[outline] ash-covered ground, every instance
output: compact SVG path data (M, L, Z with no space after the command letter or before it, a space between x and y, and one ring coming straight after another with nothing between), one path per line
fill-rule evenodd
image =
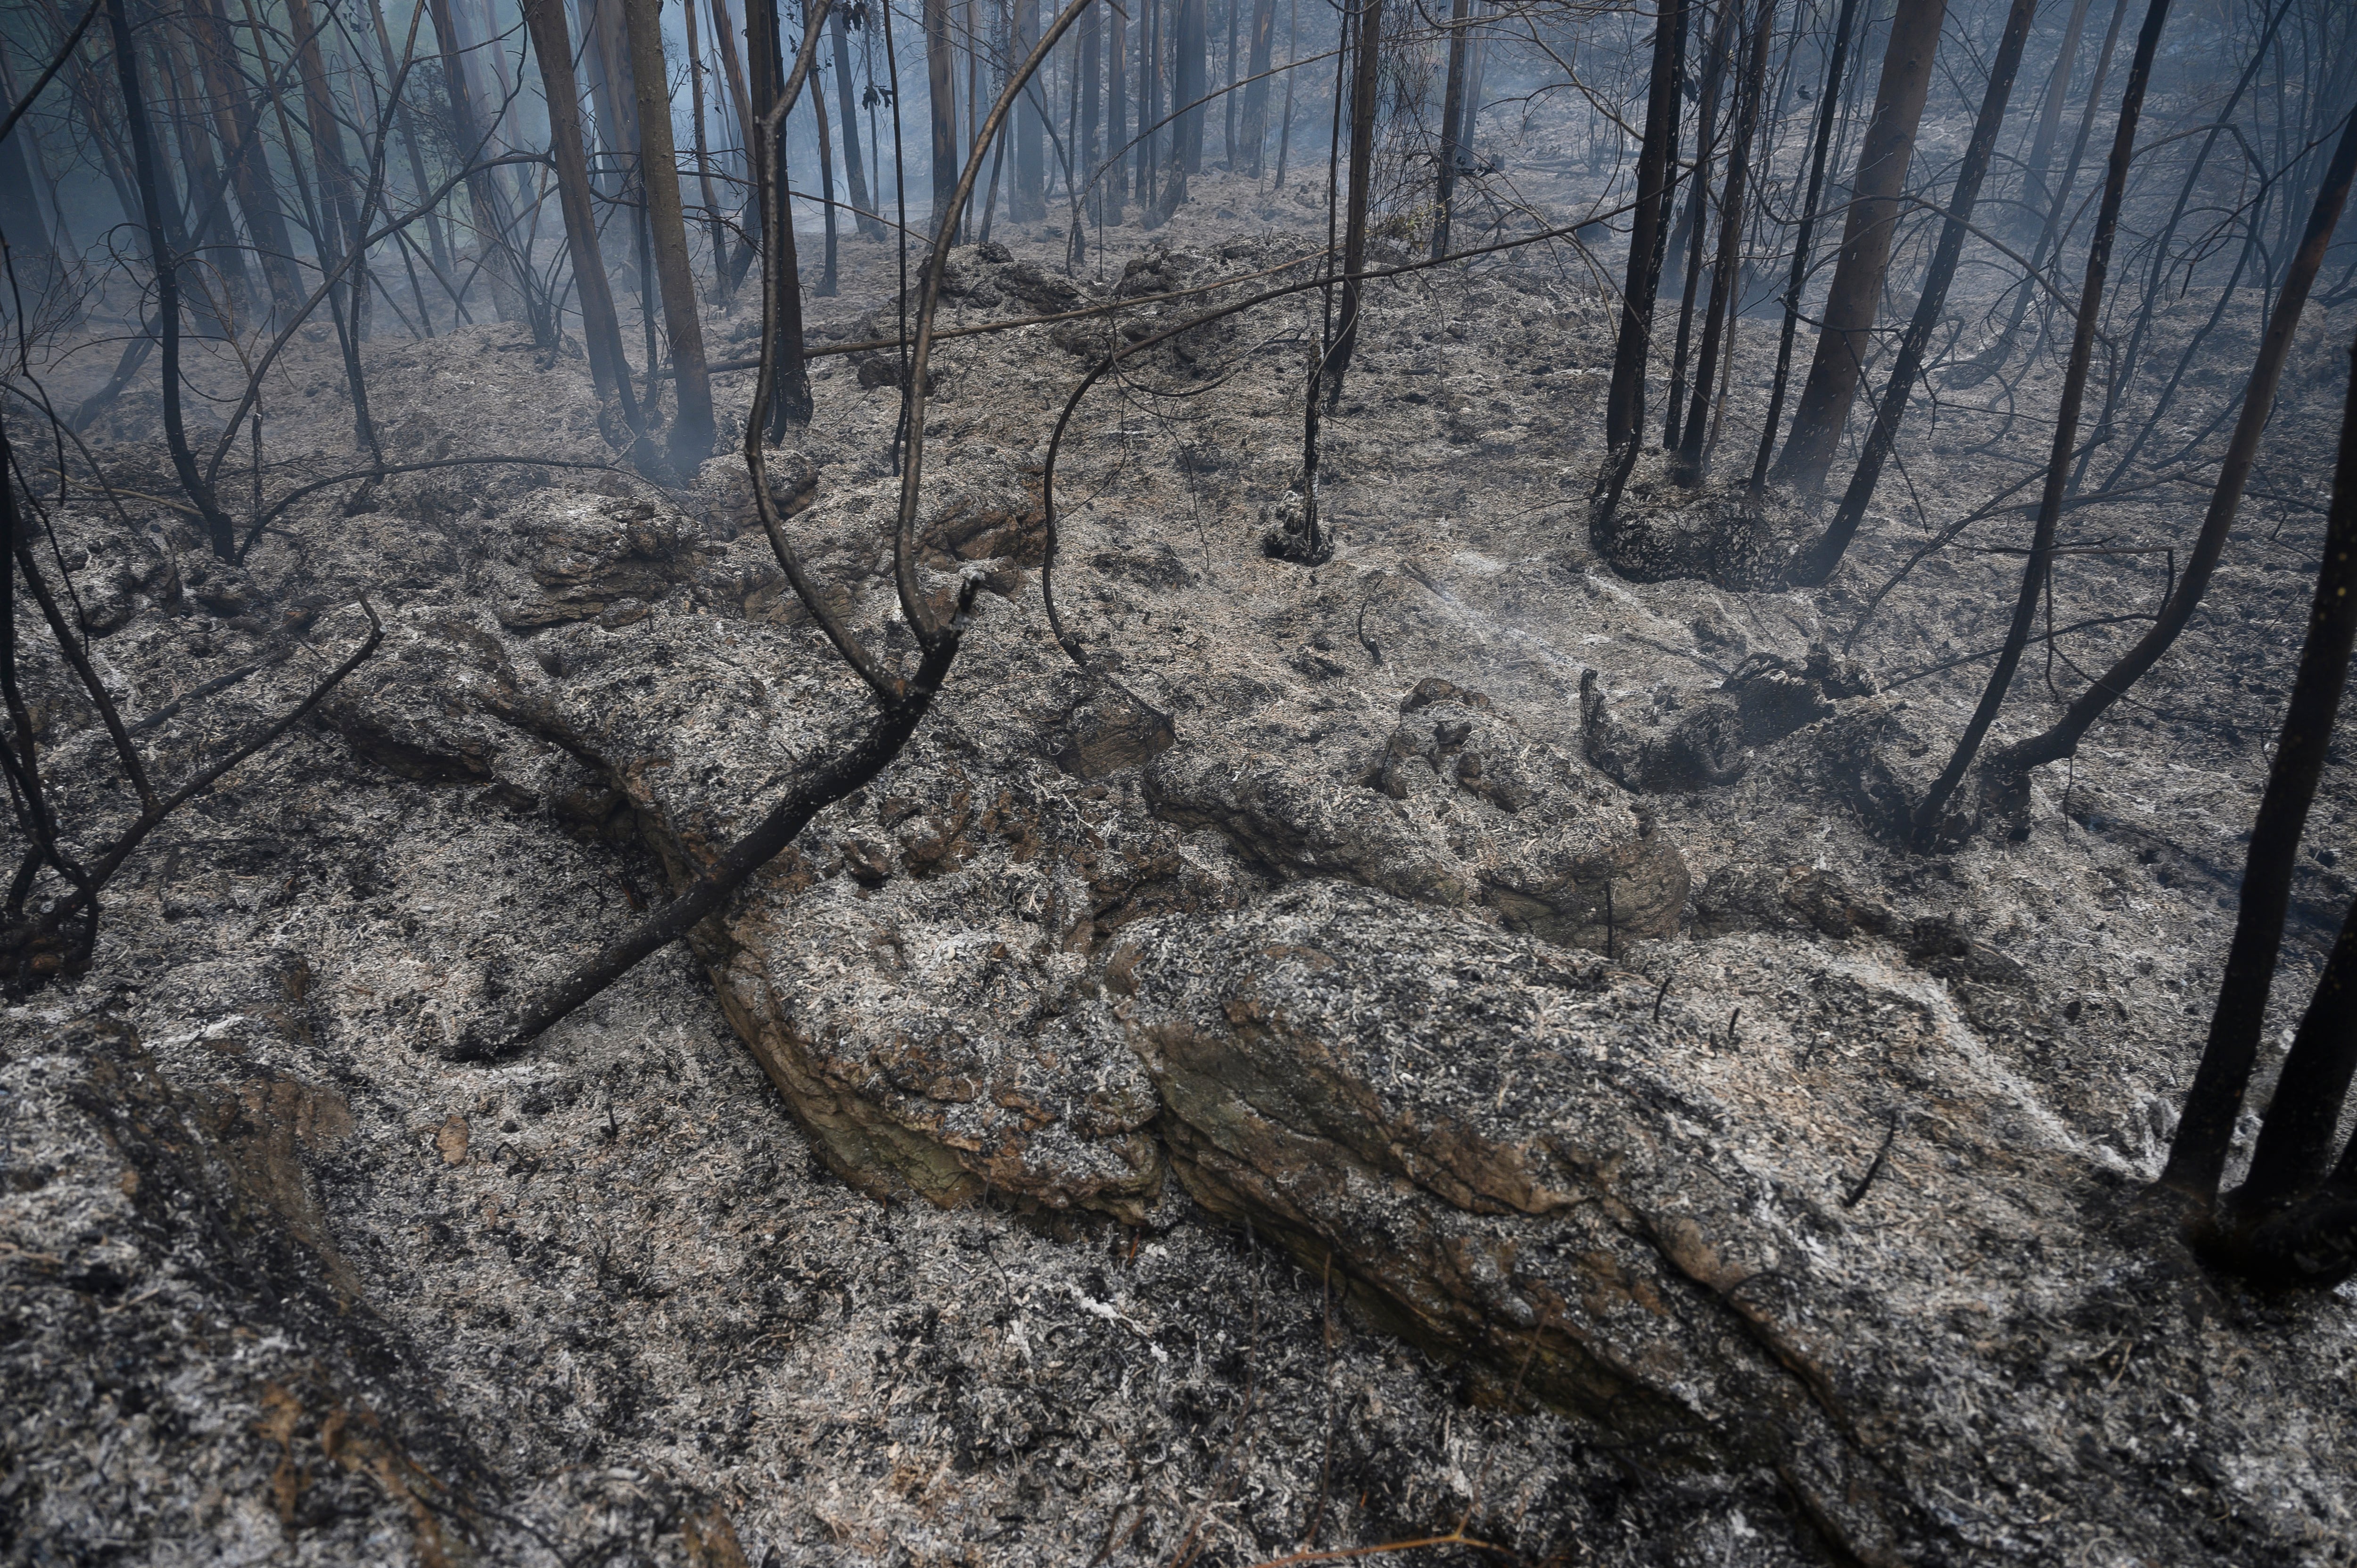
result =
M2122 1196L2157 1173L2231 929L2243 842L2295 652L2315 551L2349 310L2316 311L2262 466L2270 499L2252 502L2207 607L2073 767L2042 772L2028 821L1920 857L1890 844L1862 780L1933 766L1976 692L2019 569L2020 518L1996 514L1878 595L1917 546L2029 471L2034 376L2018 394L1945 393L1834 588L1820 595L1623 582L1587 550L1609 296L1575 252L1513 252L1371 289L1359 360L1327 424L1321 483L1331 561L1308 568L1265 557L1263 534L1297 472L1300 373L1319 296L1300 295L1181 338L1083 403L1058 453L1059 594L1071 630L1097 656L1076 671L1047 639L1037 529L1044 445L1106 328L1029 328L944 344L929 418L926 520L942 559L980 562L992 587L949 690L896 770L813 824L725 938L665 951L522 1054L490 1064L449 1059L470 1019L626 925L698 844L813 763L863 699L784 593L739 462L670 489L624 473L526 465L436 469L386 481L348 513L349 486L289 510L240 572L206 560L170 493L146 412L127 399L99 450L123 481L122 511L86 497L57 515L55 560L81 594L96 663L128 718L258 664L142 733L161 777L296 701L363 632L365 592L389 635L374 660L284 740L157 832L110 895L87 972L7 1012L0 1052L0 1533L14 1562L1249 1563L1462 1531L1493 1559L1715 1564L1847 1561L2338 1562L2355 1537L2347 1432L2356 1298L2256 1299L2178 1270L2122 1215ZM1609 1117L1614 1083L1661 1085L1641 1115L1695 1141L1692 1169L1805 1213L1789 1304L1758 1306L1657 1214L1625 1229L1678 1262L1695 1301L1654 1306L1702 1324L1664 1381L1725 1441L1679 1448L1609 1400L1566 1395L1538 1350L1550 1324L1484 1339L1418 1331L1420 1174L1369 1178L1363 1236L1285 1181L1205 1186L1219 1135L1180 1039L1258 987L1284 1029L1347 1010L1285 966L1328 949L1438 1012L1480 993L1486 1011L1447 1036L1416 1091L1501 1145ZM1057 234L958 252L945 325L1189 286L1296 258L1322 237L1322 210L1215 177L1168 226L1111 231L1074 279ZM518 327L367 349L371 394L392 461L489 455L615 462L577 358L538 359ZM857 626L894 648L888 519L898 390L842 359L817 360L796 534ZM1594 789L1683 865L1659 918L1534 890L1511 764ZM886 1059L920 1012L958 1028L982 1078L1053 1037L1150 1041L1039 1068L1048 1084L1140 1080L1128 1112L1092 1123L1043 1090L994 1121L931 1061ZM305 344L273 379L266 493L350 460L333 344ZM2336 858L2352 851L2346 752L2334 753L2302 868L2278 1043L2351 890ZM53 657L30 654L46 738L71 821L125 813L103 736ZM1780 660L1808 690L1794 724L1718 754L1697 779L1681 719ZM1544 1038L1546 985L1623 1032L1605 1065L1522 1079L1493 1050ZM1748 1377L1793 1375L1806 1420L1846 1429L1859 1476L1839 1486L1744 1412ZM851 341L890 320L888 251L846 239L844 288L811 306L813 342ZM2058 575L2055 624L2158 598L2150 555L2074 556ZM2028 733L2133 627L2097 628L2026 668L1995 740ZM2204 491L2156 486L2086 514L2085 539L2159 547L2190 536ZM1774 326L1743 323L1719 464L1734 484L1757 424ZM1126 1187L1055 1141L1144 1149ZM1437 752L1383 740L1428 709L1462 726ZM1402 801L1414 841L1369 838L1352 802ZM715 354L748 351L749 298L716 317Z

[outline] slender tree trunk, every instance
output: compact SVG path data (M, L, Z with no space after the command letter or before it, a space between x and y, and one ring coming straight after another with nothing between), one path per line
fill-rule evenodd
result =
M2042 223L2029 258L2028 274L2019 285L2008 321L1998 337L1959 371L1953 383L1962 388L1976 384L2000 367L2009 355L2037 292L2036 280L2052 258L2058 257L2063 237L2066 213L2102 102L2115 46L2127 10L2127 0L2118 0L2100 50L2080 124L2061 184L2044 206Z
M739 215L759 212L759 195L751 177L755 131L753 102L736 46L736 33L724 0L711 0L711 15L723 68L738 125L748 185L748 196ZM731 289L739 285L759 246L749 235L737 245L726 276ZM753 226L760 227L757 217Z
M1646 118L1636 171L1636 189L1613 371L1607 400L1608 474L1633 463L1643 424L1645 376L1664 235L1666 198L1677 143L1684 33L1689 6L1680 0L1657 0ZM1594 527L1606 525L1620 488L1613 483L1599 487L1600 506Z
M1738 36L1744 0L1721 0L1706 48L1700 90L1695 156L1684 217L1665 245L1664 264L1681 283L1681 299L1664 416L1663 447L1674 450L1680 440L1692 327L1707 239L1711 166L1716 150L1719 125L1717 112L1727 62ZM1696 381L1707 385L1710 378L1707 360ZM1689 252L1680 260L1682 244Z
M1777 473L1806 494L1820 491L1839 444L1877 319L1901 193L1930 81L1945 5L1944 0L1900 0L1886 53L1875 106L1852 183L1853 199L1814 358Z
M661 0L627 0L627 24L640 138L640 166L676 390L677 413L669 434L668 453L674 470L690 477L714 448L716 425L695 290L690 265L661 33Z
M1243 89L1240 134L1244 166L1251 178L1256 182L1263 177L1270 85L1268 74L1272 69L1275 0L1255 0L1247 40L1245 74L1249 84Z
M1144 8L1137 53L1139 113L1135 194L1142 210L1141 222L1148 228L1158 226L1157 162L1164 131L1158 127L1163 116L1162 83L1159 65L1165 15L1164 0L1141 0Z
M2152 262L2145 288L2145 306L2138 314L2126 350L2109 381L2104 403L2090 439L2080 456L2072 482L2074 493L2082 484L2096 450L2113 441L2115 418L2121 400L2135 380L2142 360L2144 347L2170 265L2170 248L2209 159L2266 59L2269 46L2295 0L2279 0L2260 42L2190 165L2169 219L2152 247ZM2124 464L2114 471L2114 478L2126 468Z
M597 237L595 210L581 134L581 113L565 0L524 0L523 8L548 106L552 155L576 294L583 316L585 347L598 395L619 399L627 424L635 433L643 434L643 420L633 392L618 317Z
M1470 0L1453 0L1442 117L1442 129L1431 258L1437 263L1448 252L1454 187L1461 153L1458 138L1466 86L1467 47ZM1273 12L1273 0L1263 0L1264 7Z
M838 292L838 224L832 144L823 89L813 84L809 95L813 105L823 204L822 209L825 250L823 280L816 292L822 296L832 297Z
M1185 108L1178 127L1178 145L1173 160L1175 168L1191 177L1201 173L1208 106L1199 102L1206 96L1209 38L1208 0L1176 0L1174 38L1176 47L1173 77L1174 108Z
M1237 74L1242 0L1225 0L1227 28L1227 45L1222 100L1223 107L1223 131L1222 159L1228 169L1233 173L1237 163L1237 106L1234 90Z
M2119 119L2077 311L2072 348L2061 394L2051 451L2030 548L2008 636L1980 701L1950 760L1917 809L1913 834L1920 848L1933 844L1945 828L1947 805L2001 705L2027 641L2050 562L2054 537L2073 455L2104 295L2141 109L2171 0L2149 0L2119 113Z
M2055 725L1992 757L1992 771L2012 776L2073 754L2088 728L2167 652L2194 614L2222 557L2266 429L2291 346L2309 295L2357 176L2357 115L2351 116L2339 139L2245 386L2240 414L2222 459L2202 524L2180 576L2153 625L2131 650L2083 691Z
M185 432L180 394L178 259L166 236L161 179L138 69L134 36L124 0L104 0L140 204L156 295L156 314L159 320L163 414L167 441L177 477L198 513L214 553L224 561L235 558L236 540L233 526L199 471Z
M48 223L43 213L23 151L30 139L30 124L26 123L23 136L13 134L0 144L0 231L6 235L10 258L31 292L43 292L58 274L58 260ZM5 104L0 104L0 117L16 112L13 83Z
M1383 0L1359 0L1355 71L1352 84L1349 191L1344 243L1341 326L1324 376L1328 408L1339 407L1344 379L1355 352L1361 307L1378 103L1383 32Z
M1491 8L1487 0L1477 0L1471 18L1472 35L1469 44L1468 83L1463 107L1463 120L1458 130L1458 143L1460 148L1469 150L1473 147L1479 115L1483 100L1489 37L1484 21Z
M1723 338L1731 334L1730 324L1739 276L1749 157L1765 88L1767 64L1773 30L1776 0L1760 0L1750 39L1750 59L1735 110L1735 132L1719 211L1719 234L1710 296L1700 346L1692 403L1672 468L1674 481L1690 486L1703 477L1706 415L1710 406ZM2016 0L2017 6L2026 11L2036 0Z
M1294 112L1295 71L1289 68L1286 75L1286 89L1279 134L1278 156L1271 193L1282 192L1285 183ZM1288 69L1298 58L1298 0L1288 0Z
M1099 137L1103 115L1103 7L1092 5L1078 23L1077 66L1080 97L1074 163L1087 194L1082 221L1092 218L1102 223L1103 168Z
M855 212L855 231L872 239L883 238L883 227L876 213L880 204L866 179L860 145L845 12L849 7L838 5L831 9L829 20L848 197Z
M1130 48L1128 20L1123 8L1109 6L1103 7L1105 31L1104 59L1105 108L1101 224L1119 224L1128 193L1130 164L1127 153L1130 118L1128 61Z
M2002 124L2034 15L2036 0L2013 0L1979 112L1917 306L1878 406L1876 420L1835 517L1824 534L1796 559L1787 576L1796 585L1816 586L1828 580L1859 526L1893 446L1932 339L1943 317L1947 296Z
M929 94L931 102L932 217L931 226L937 245L947 246L955 243L955 216L950 206L959 175L954 73L955 46L950 25L949 0L924 0L922 15L926 42Z
M323 195L333 207L333 222L321 229L338 261L348 252L352 259L339 286L348 307L339 310L334 289L330 293L330 308L336 312L357 445L382 464L382 456L374 430L359 349L363 332L368 278L365 247L366 229L355 202L351 177L307 0L285 0L297 43L296 59L305 88L307 124Z
M700 196L714 268L713 301L716 306L727 297L726 271L726 231L717 201L711 174L704 82L705 64L700 50L694 0L681 0L693 124L693 147Z
M2160 1179L2164 1185L2208 1200L2217 1194L2262 1036L2299 839L2320 779L2357 636L2357 375L2352 377L2341 435L2332 500L2303 652L2260 804L2251 831L2236 922L2205 1046ZM2281 1195L2310 1160L2319 1132L2328 1150L2341 1104L2334 1101L2298 1106L2302 1114L2261 1133L2265 1157L2253 1160L2254 1199ZM2346 1092L2346 1047L2297 1037L2276 1095L2279 1107L2318 1095L2337 1068ZM2357 1177L2357 1154L2335 1175Z
M473 212L477 243L491 287L495 309L502 320L514 320L522 311L522 291L508 252L510 222L504 198L490 170L477 170L467 177L467 188ZM471 158L487 142L483 121L475 102L460 51L464 45L447 0L427 0L444 69L445 82L462 156Z
M1748 496L1755 504L1765 486L1781 424L1798 322L1829 155L1839 112L1845 71L1860 0L1842 0L1821 97L1809 178L1782 305L1784 308L1777 363L1760 439L1748 489Z
M2052 194L2048 186L2051 162L2079 48L2092 0L2073 0L2042 101L2040 117L2024 169L2021 207L2013 228L2032 231L2042 226L2052 205Z
M200 107L203 101L190 69L170 31L159 29L155 36L158 74L171 87L178 110L171 117L181 150L182 168L188 194L188 221L204 221L204 232L188 236L194 253L223 279L231 299L215 302L204 289L209 314L227 337L236 314L260 306L226 202L211 199L227 187L223 173L214 160ZM233 154L234 144L223 143L223 151ZM210 209L209 213L199 209L200 202Z
M1044 131L1040 99L1036 83L1027 86L1014 109L1012 130L1012 175L1008 196L1008 216L1016 222L1037 222L1046 217ZM1014 0L1009 53L1012 60L1027 59L1040 36L1039 0Z
M430 192L412 110L404 99L395 104L395 124L401 135L413 182L420 201ZM430 252L436 271L447 278L451 274L452 263L437 212L429 209L425 217ZM393 53L381 0L371 0L371 15L389 81L399 74L400 64ZM201 0L206 5L218 5L218 0ZM217 99L222 98L221 87L213 89Z
M761 129L784 91L787 72L775 0L748 0L748 40L753 72L751 92L759 156L754 166L768 172L753 181L759 198L765 243L774 249L765 259L777 304L774 311L776 378L770 424L770 440L781 442L791 426L809 424L814 406L806 366L802 300L788 174L786 117L780 115L774 137ZM945 22L946 0L929 0L943 6Z

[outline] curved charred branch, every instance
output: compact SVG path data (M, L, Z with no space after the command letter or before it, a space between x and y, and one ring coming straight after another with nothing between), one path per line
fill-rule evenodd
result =
M929 650L942 633L923 606L915 575L915 526L925 431L925 411L934 318L950 249L946 234L937 239L924 268L911 355L902 383L907 403L904 462L894 539L895 578L904 618L921 646ZM1077 22L1092 0L1073 0L1055 18L1028 54L1012 72L974 142L962 174L948 197L948 214L962 210L980 174L984 151L992 145L1016 102L1057 44Z
M2357 177L2357 113L2350 115L2313 205L2303 239L2293 257L2244 392L2243 406L2217 476L2201 532L2188 555L2184 573L2152 629L2073 701L2061 719L2040 734L2007 747L1991 758L1992 787L2001 791L2029 768L2072 755L2087 730L2168 651L2194 614L2221 559L2250 476L2304 307Z
M2056 528L2067 489L2104 290L2141 111L2171 0L2150 0L2140 31L2122 103L2080 299L2072 350L2061 394L2052 445L2031 544L2004 651L1951 758L1917 808L1911 832L1918 849L1930 848L1944 832L1947 806L2001 706L2024 650L2050 567Z
M2205 1045L2161 1178L2164 1184L2205 1202L2216 1195L2256 1056L2289 897L2295 854L2325 761L2327 746L2357 639L2357 349L2352 349L2352 379L2340 441L2331 510L2303 651L2266 787L2251 832L2236 926ZM2287 1185L2307 1163L2305 1134L2286 1131L2262 1178L2270 1191ZM2322 1078L2332 1050L2321 1042L2312 1047L2299 1077Z
M961 588L957 618L930 648L899 698L887 704L856 741L786 794L754 829L735 842L688 887L627 934L503 1019L469 1026L453 1048L459 1060L501 1056L522 1046L619 980L638 963L685 934L716 911L753 873L785 849L816 813L872 780L900 753L938 693L958 651L962 630L977 585L971 580Z
M1919 302L1910 324L1865 446L1833 522L1788 570L1788 581L1796 585L1819 586L1831 576L1858 528L1892 450L1931 342L1943 315L1948 294L2004 119L2036 7L2035 0L2014 0L1990 72L1989 80Z

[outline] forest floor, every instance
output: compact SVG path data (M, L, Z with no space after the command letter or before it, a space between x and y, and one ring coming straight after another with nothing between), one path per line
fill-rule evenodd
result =
M347 516L339 489L292 509L241 573L205 560L176 510L147 405L126 399L100 435L126 516L84 499L57 515L58 556L81 593L95 655L127 717L259 661L252 674L144 733L170 778L239 725L283 710L364 631L364 591L392 635L348 700L250 763L151 839L111 895L96 963L0 1016L0 1536L15 1562L1241 1563L1465 1530L1525 1561L1774 1564L1860 1550L1860 1532L1776 1463L1669 1465L1596 1409L1534 1401L1511 1364L1400 1338L1330 1268L1160 1182L1147 1202L1058 1205L988 1189L951 1209L843 1165L740 1039L748 994L710 951L662 953L521 1057L461 1064L447 1043L468 1016L565 951L622 929L691 840L856 714L859 694L788 601L750 530L740 460L670 492L625 473L505 466L391 480ZM1820 595L1618 581L1586 542L1609 358L1609 296L1576 258L1514 252L1371 289L1358 363L1325 427L1322 496L1336 553L1314 569L1267 559L1262 534L1299 467L1297 388L1318 296L1244 316L1106 382L1078 413L1059 458L1060 596L1071 630L1100 656L1083 679L1044 639L1036 470L1057 411L1104 340L1045 327L946 343L928 423L927 518L986 537L995 596L904 769L813 824L798 865L757 896L817 932L847 908L917 929L955 878L921 868L890 779L962 767L987 789L1056 791L1098 843L1169 839L1175 894L1144 917L1158 940L1211 949L1257 910L1541 950L1498 907L1424 905L1372 874L1255 844L1169 771L1053 765L1108 672L1173 730L1169 755L1239 779L1398 724L1404 697L1434 676L1486 698L1525 744L1632 782L1647 840L1675 847L1692 894L1651 931L1582 930L1679 1041L1655 1069L1744 1118L1791 1115L1745 1159L1833 1217L1813 1265L1882 1302L1878 1355L2002 1369L1940 1398L1942 1452L1916 1455L1883 1561L2347 1562L2357 1534L2346 1425L2330 1409L2357 1365L2357 1295L2263 1301L2137 1273L2098 1214L2157 1170L2207 1015L2319 542L2345 308L2306 330L2264 463L2266 499L2247 507L2210 606L2072 768L2042 770L2025 832L1920 857L1887 843L1840 750L1847 708L1756 746L1737 778L1700 786L1652 772L1682 715L1751 660L1845 656L1883 696L1876 720L1940 747L1976 694L2018 572L2019 516L2000 515L1872 597L1932 533L2024 474L2046 435L1994 391L1950 396L1893 496ZM393 461L488 454L608 461L584 365L536 357L519 327L480 327L366 349L370 393ZM799 534L858 623L892 647L883 518L899 401L840 358L817 361ZM1323 241L1323 208L1207 176L1168 225L1113 230L1078 286L1142 292L1275 266ZM662 729L731 671L781 704L753 752L638 741L639 782L463 712L470 649L615 729ZM2005 1109L1966 1115L1950 1084L1856 1055L1777 997L1824 997L1829 976L1903 1000ZM2303 858L2290 952L2267 1036L2277 1053L2349 895L2357 776L2336 748ZM266 451L305 475L350 462L350 435L332 341L299 344L270 393ZM949 325L1051 308L1066 285L1055 231L1000 231L1006 259L958 252ZM36 653L30 676L70 817L120 815L102 735L60 669ZM2150 604L2164 570L2147 556L2082 554L2059 575L2055 625ZM891 252L846 238L842 293L810 304L813 342L867 334L893 291ZM2076 538L2114 548L2190 537L2205 492L2182 484L2125 498ZM1993 745L2050 714L2121 628L2026 665ZM1757 426L1773 324L1748 318L1737 350L1722 467ZM1131 912L1049 953L1025 984L1101 990ZM908 955L850 959L888 1011L932 983ZM715 310L715 358L751 350L748 298ZM1004 764L991 737L1031 725L1038 766ZM1318 903L1337 885L1385 888L1375 911ZM718 380L740 422L750 377Z

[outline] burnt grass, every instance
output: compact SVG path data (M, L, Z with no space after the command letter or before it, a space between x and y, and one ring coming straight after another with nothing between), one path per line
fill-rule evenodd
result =
M845 1170L748 1054L702 961L675 946L532 1049L506 1061L457 1064L442 1043L557 952L599 940L667 887L678 838L594 760L434 717L462 660L436 627L477 626L557 682L603 662L659 712L680 639L766 637L757 669L793 723L823 728L859 711L851 680L782 600L726 452L692 489L577 469L455 468L395 479L348 513L341 489L300 504L240 570L206 561L177 509L151 407L128 397L99 435L122 511L85 494L54 509L56 548L126 717L221 676L262 668L142 735L163 777L296 698L361 632L357 594L401 628L377 663L427 693L407 728L358 701L295 730L159 831L109 894L95 961L0 1014L0 1538L11 1561L1243 1563L1465 1528L1513 1561L1813 1563L1846 1540L1769 1464L1670 1464L1576 1404L1549 1404L1509 1358L1404 1337L1366 1292L1167 1181L1121 1216L987 1189L945 1209ZM1533 744L1590 758L1580 689L1589 671L1614 722L1644 740L1709 703L1749 657L1846 659L1905 734L1944 744L2002 634L2026 519L2000 514L1876 596L1921 542L2031 470L2055 371L2032 369L2016 390L1931 382L1895 471L1840 576L1817 594L1628 583L1593 556L1585 504L1601 456L1609 297L1575 252L1514 252L1376 288L1340 407L1326 423L1322 494L1335 559L1314 569L1262 553L1262 534L1297 468L1299 365L1314 293L1185 337L1100 387L1059 454L1060 598L1075 634L1220 767L1308 754L1347 721L1394 722L1419 680L1478 691ZM2009 1189L2031 1234L1987 1230L1988 1249L2132 1256L2110 1198L2150 1179L2189 1078L2232 922L2241 853L2298 640L2320 530L2348 305L2312 310L2246 508L2207 604L2172 655L2091 736L2075 763L2040 770L2028 818L1932 857L1899 850L1857 792L1839 719L1754 746L1725 781L1637 779L1630 806L1692 875L1684 908L1658 934L1614 933L1609 962L1641 1011L1660 974L1742 1102L1815 1059L1797 1035L1742 1044L1793 987L1835 1050L1867 1029L1835 977L1855 961L1910 977L2024 1099L1990 1115L1987 1145L2066 1151L2009 1177L1898 1089L1843 1122L1819 1197L1836 1202L1888 1155L1862 1213L1897 1259L1943 1180ZM2079 1426L2002 1418L2002 1455L1921 1458L1971 1503L1895 1527L1913 1555L1942 1562L2101 1548L2124 1516L2181 1507L2136 1543L2146 1561L2346 1562L2347 1439L2316 1434L2313 1468L2279 1461L2312 1424L2330 1423L2352 1353L2347 1288L2322 1301L2129 1274L1981 1317L1925 1294L1921 1355L1971 1355L2015 1379L2008 1399L2095 1411ZM1034 500L1053 415L1104 330L1036 328L944 345L929 427L929 507L968 525L999 596L910 766L963 765L960 680L1017 692L1054 669L1042 647ZM371 392L393 461L495 452L592 461L610 456L579 360L490 325L367 349ZM1380 886L1358 872L1304 870L1211 819L1158 817L1136 765L1065 768L1071 808L1122 831L1182 832L1152 894L1103 926L1057 983L1100 987L1126 920L1181 950L1304 881ZM897 392L842 359L817 361L817 417L792 443L813 482L813 557L889 647L885 518ZM1081 292L1190 285L1297 254L1323 211L1209 176L1169 225L1109 232ZM2069 558L2055 578L2054 625L2150 607L2207 490L2200 481L2151 487L2066 519L2066 540L2120 553ZM2304 851L2269 1036L2277 1056L2342 909L2357 788L2337 744ZM762 895L858 899L864 843L886 843L876 907L920 897L888 789L831 812ZM273 384L265 490L350 461L333 342L304 344ZM129 802L68 672L37 643L27 682L61 799L75 822L119 817ZM951 325L1031 312L1064 285L1046 231L957 255ZM2042 724L2136 627L2099 628L2032 650L1992 746ZM890 252L847 239L842 295L810 302L813 342L846 341L889 301ZM1739 328L1719 467L1739 484L1774 322ZM649 532L568 578L551 517L576 506ZM2038 1466L2106 1477L2117 1514L2036 1521ZM1628 504L1674 517L1730 504L1639 471ZM1070 697L1039 721L1044 775L1074 745ZM715 355L746 350L749 298L716 317ZM749 378L720 379L725 444Z

